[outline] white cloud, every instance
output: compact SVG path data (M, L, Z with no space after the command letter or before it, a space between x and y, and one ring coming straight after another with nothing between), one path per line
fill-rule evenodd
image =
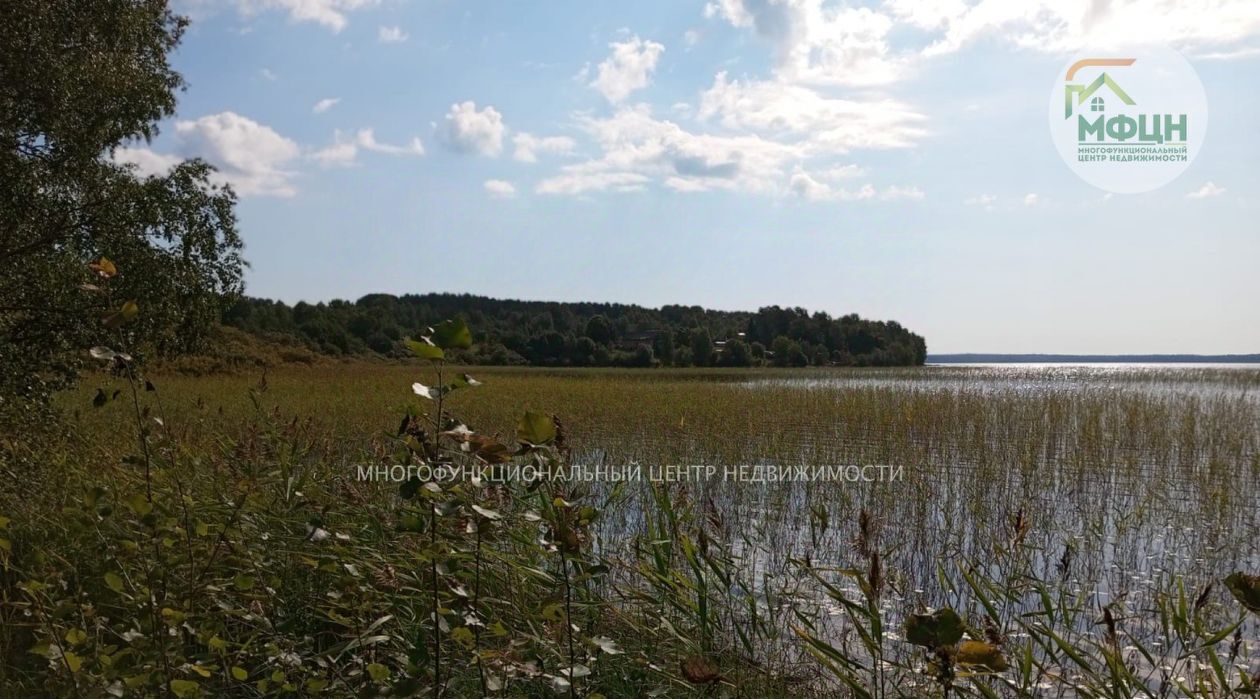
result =
M650 84L650 78L665 47L659 43L634 36L627 40L610 44L612 52L608 58L598 65L596 77L589 85L598 91L614 104L622 101L633 92Z
M383 43L398 43L405 42L410 36L398 26L380 26L378 32L378 40Z
M177 121L174 128L176 153L166 154L155 152L146 147L119 147L112 156L116 162L133 164L140 175L161 175L186 158L199 157L217 168L211 179L218 184L230 184L239 196L268 196L289 197L297 194L292 179L296 174L287 167L301 154L298 145L270 128L238 114L228 111L191 120Z
M356 136L356 141L358 145L366 150L392 155L410 155L417 156L424 155L425 151L422 142L418 137L414 137L405 145L393 145L377 142L372 129L361 129Z
M567 169L562 174L543 181L537 186L536 191L545 194L562 194L573 195L593 191L640 191L651 180L647 176L629 172L609 172L587 171L583 169Z
M422 142L418 137L412 138L410 142L404 145L394 145L377 141L373 130L369 128L357 131L352 138L348 138L340 131L334 132L334 144L309 154L311 158L326 166L344 166L356 164L360 150L375 152L395 156L423 156L425 152Z
M292 181L297 174L289 167L303 155L298 144L267 126L229 111L190 120L177 121L174 130L177 154L161 154L144 147L120 147L112 154L115 161L134 165L138 173L144 175L164 173L187 157L200 157L216 167L213 181L230 184L240 196L269 196L290 197L298 192ZM377 141L372 129L362 129L348 137L338 130L334 135L334 143L322 149L307 153L305 157L327 166L355 165L359 152L368 151L397 156L419 156L425 153L421 139L415 138L402 146Z
M880 192L880 198L884 200L909 199L914 200L920 200L925 198L925 193L917 187L913 186L904 187L896 185L891 185Z
M478 111L474 102L466 101L458 104L453 104L446 116L446 132L448 140L452 147L461 152L475 153L496 158L502 151L503 140L506 130L502 117L493 107L487 106L482 110Z
M192 121L178 121L175 125L175 134L182 151L188 155L202 157L219 169L216 178L231 184L237 193L243 196L292 196L297 192L291 181L294 173L286 169L287 165L300 155L298 144L266 126L230 111L217 114L204 116Z
M797 195L812 201L835 201L844 202L869 200L924 199L924 193L916 187L890 186L880 190L868 183L856 188L845 187L838 181L855 175L855 173L843 169L810 173L798 167L792 174L789 183L791 190Z
M265 67L259 70L259 75L263 78L269 81L275 81L278 79L278 75L268 68Z
M716 118L727 128L756 130L794 136L819 149L830 151L858 148L893 148L910 146L926 134L922 126L925 117L899 101L887 98L872 98L862 101L826 97L811 88L779 82L729 80L724 72L717 75L712 86L702 94L698 115L701 120Z
M1231 60L1254 57L1260 54L1260 47L1246 47L1242 48L1224 51L1211 51L1193 54L1192 57L1201 60Z
M1010 0L886 0L876 7L851 7L826 0L712 0L705 6L705 15L751 31L772 43L776 54L776 79L790 83L871 86L891 84L907 76L920 60L953 52L988 38L1038 52L1065 53L1091 46L1122 46L1140 43L1171 45L1207 57L1226 60L1256 55L1259 48L1237 44L1260 35L1260 3L1248 0L1032 0L1017 2ZM923 40L908 39L906 48L894 49L888 39L894 34L907 37L924 36Z
M1038 194L1034 193L1029 193L1024 196L1023 202L1025 206L1036 206L1040 202L1040 198Z
M722 189L769 192L781 189L786 165L805 156L804 150L796 145L780 143L753 135L725 136L691 132L670 121L654 119L648 107L641 105L633 108L624 108L608 119L584 118L580 123L603 150L602 158L566 169L572 174L589 167L590 172L632 172L662 180L668 187L683 191Z
M998 199L997 195L984 193L964 200L964 204L972 206L981 206L987 211L994 211L996 203Z
M1197 190L1190 192L1185 196L1189 199L1204 199L1219 196L1227 192L1226 188L1217 185L1209 181Z
M822 141L809 134L810 123L801 123L791 131L769 118L748 117L757 125L776 126L792 138L782 139L745 132L732 134L693 132L669 120L656 118L647 104L622 108L610 117L577 116L579 125L601 150L600 156L562 167L557 174L537 185L539 193L576 194L591 191L620 191L641 189L654 182L679 192L727 190L783 197L794 192L821 199L921 198L924 194L914 187L890 187L881 191L869 186L855 189L841 184L865 174L859 165L834 163L836 155L844 149L834 145L823 147L826 142L868 146L824 134ZM896 136L883 137L886 144L897 145ZM733 118L732 127L746 126L741 119ZM810 163L811 171L803 170L804 163Z
M287 13L292 22L314 22L326 27L334 32L340 32L348 23L346 13L379 4L379 0L234 0L241 14L251 16L267 10L279 10Z
M602 151L599 157L562 167L557 175L540 183L536 189L541 193L574 194L590 191L618 191L637 190L654 181L674 190L690 192L723 189L765 193L782 193L786 191L786 171L789 164L806 157L805 149L793 144L780 143L753 135L726 136L691 132L670 121L654 118L648 105L640 105L632 108L624 108L607 118L579 117L579 124Z
M572 152L576 144L574 139L565 136L539 137L524 132L516 134L513 138L515 148L513 157L518 161L531 163L536 162L539 154L566 154Z
M142 176L163 175L176 165L183 161L183 158L173 155L157 153L145 147L120 147L115 149L112 155L112 161L119 163L133 165L137 173Z
M701 39L701 34L693 29L684 32L683 37L684 45L689 49L697 45Z
M327 111L338 104L341 100L341 98L328 98L322 99L316 102L312 109L313 113L319 114Z
M799 195L812 200L820 200L828 198L832 191L832 187L802 170L795 171L790 180L791 189Z
M894 16L910 25L920 29L932 31L945 29L951 20L967 12L969 6L962 0L885 0L884 5Z
M509 182L503 180L491 179L486 181L482 184L486 192L495 197L502 198L510 198L514 196L516 192L515 186Z
M359 149L356 143L352 141L341 141L311 153L310 157L325 166L348 166L356 163Z
M944 32L923 51L927 56L948 53L988 37L1004 40L1026 49L1059 53L1090 46L1131 45L1135 43L1170 44L1183 48L1228 45L1260 33L1260 5L1249 0L1115 0L1111 2L1097 2L1093 0L1039 0L1032 2L1012 2L1001 0L986 0L970 5L958 1L942 0L925 4L912 0L891 0L886 4L895 16L919 28Z
M705 7L705 16L722 18L736 27L751 29L774 45L777 56L777 71L781 79L794 82L863 86L881 85L893 82L903 75L906 68L904 59L891 54L887 37L895 23L889 15L869 9L826 5L824 0L715 0Z

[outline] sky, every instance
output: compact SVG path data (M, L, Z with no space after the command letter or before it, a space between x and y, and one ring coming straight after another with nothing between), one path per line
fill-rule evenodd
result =
M1260 134L1260 3L1244 0L1026 2L769 0L476 2L471 0L175 0L193 22L172 61L189 85L155 141L128 144L113 155L147 174L190 156L207 159L237 192L250 296L313 302L376 293L466 292L506 298L695 305L736 311L778 305L896 320L926 337L931 352L1260 353ZM1046 109L1067 62L1084 51L1109 51L1134 37L1180 51L1198 71L1211 116L1202 151L1179 178L1143 194L1110 194L1081 181L1060 158L1051 139Z

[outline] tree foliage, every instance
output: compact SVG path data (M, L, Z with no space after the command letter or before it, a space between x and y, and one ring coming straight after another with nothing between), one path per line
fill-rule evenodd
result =
M231 190L211 184L212 170L202 161L183 162L161 176L144 177L113 159L118 147L155 137L159 120L172 114L183 78L169 66L168 55L178 44L186 23L159 0L35 0L3 4L0 14L0 250L0 362L7 367L0 382L0 404L19 398L40 398L73 375L79 352L101 340L100 305L87 264L104 256L114 261L122 272L112 283L120 302L132 300L145 310L127 333L146 342L133 350L172 353L196 349L219 317L225 300L240 292L242 265Z
M372 294L355 301L335 300L327 303L287 305L279 301L243 299L225 313L225 324L265 337L302 342L316 351L332 355L353 355L373 352L389 356L407 356L401 339L424 334L425 328L443 318L462 317L483 331L480 343L457 359L474 364L525 364L541 366L700 366L921 365L927 355L924 339L892 321L871 321L852 314L837 318L796 308L765 307L755 312L730 312L675 305L654 309L622 304L532 302L449 294L403 295Z

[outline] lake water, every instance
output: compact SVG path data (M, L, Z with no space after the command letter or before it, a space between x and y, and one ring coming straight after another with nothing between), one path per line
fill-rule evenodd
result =
M701 483L668 485L683 499L708 502L755 586L791 580L792 560L808 559L814 566L859 567L851 546L859 510L874 514L892 588L884 604L891 620L922 609L950 606L974 616L982 613L961 572L968 567L996 580L1009 573L1013 521L1019 516L1031 523L1020 554L1021 571L1071 599L1081 610L1070 631L1090 638L1102 632L1095 623L1109 604L1134 638L1155 639L1154 614L1157 598L1184 584L1192 597L1213 582L1212 602L1225 619L1237 606L1218 582L1234 570L1260 571L1260 364L1085 364L948 364L919 369L819 372L819 376L763 377L729 386L732 392L796 391L807 393L823 415L832 402L847 419L829 423L803 415L780 416L769 406L763 422L787 433L750 435L747 451L758 454L759 441L777 439L777 458L756 463L780 465L889 464L900 468L905 478L896 482ZM1260 628L1247 621L1237 667L1260 672ZM835 639L852 637L835 605L821 597L800 602L816 604ZM1166 648L1168 669L1149 667L1153 675L1179 671L1175 657L1188 648ZM1040 602L1031 595L1006 611L1009 616L1033 611ZM829 526L820 532L815 512L825 511ZM843 581L842 588L857 597L857 586ZM636 527L626 520L616 537ZM878 415L854 413L865 405Z

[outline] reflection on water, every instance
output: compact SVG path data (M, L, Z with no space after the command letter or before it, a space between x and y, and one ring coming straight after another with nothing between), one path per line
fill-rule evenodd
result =
M813 378L763 378L743 384L751 388L767 385L793 386L813 390L821 390L863 387L888 387L903 390L953 389L974 392L1001 392L1037 396L1052 392L1107 392L1140 391L1156 393L1186 393L1204 396L1229 395L1255 397L1260 395L1260 364L1196 363L1166 364L1084 363L1011 363L1007 364L952 364L930 365L917 372L877 372L867 375L857 372Z

